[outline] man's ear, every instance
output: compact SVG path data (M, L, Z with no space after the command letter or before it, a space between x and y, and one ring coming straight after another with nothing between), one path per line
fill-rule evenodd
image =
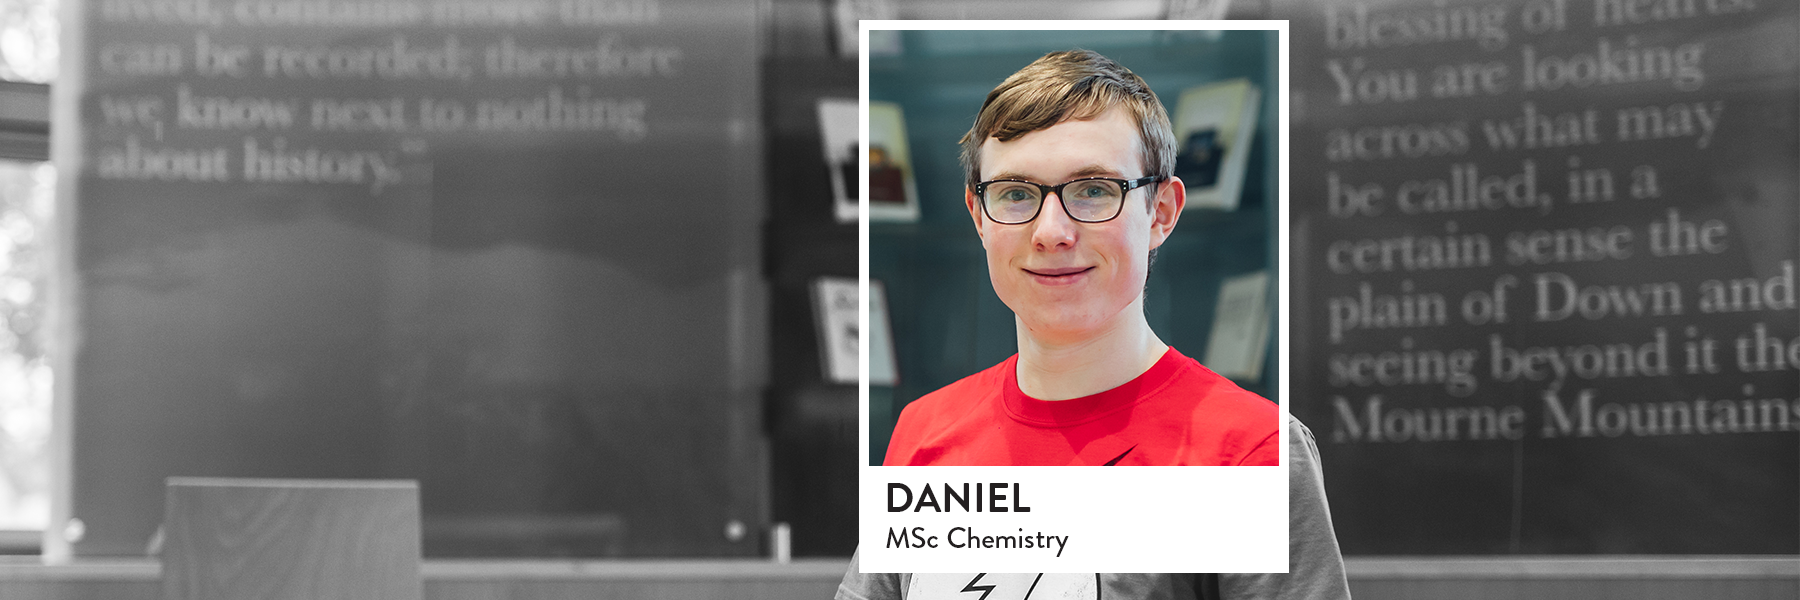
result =
M983 241L986 242L983 234L982 225L983 213L981 207L977 203L975 196L973 194L972 189L965 187L965 203L972 219L973 224L979 236L983 236Z
M1185 185L1179 177L1172 176L1156 185L1156 194L1151 206L1151 237L1149 247L1153 249L1158 248L1172 232L1185 206Z

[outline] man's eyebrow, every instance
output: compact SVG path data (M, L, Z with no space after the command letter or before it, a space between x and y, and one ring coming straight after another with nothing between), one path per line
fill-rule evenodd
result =
M1069 180L1100 176L1119 176L1119 172L1111 167L1095 164L1085 166L1070 173ZM1037 179L1022 173L1007 171L995 174L991 180L1006 180L1037 181Z
M1070 174L1071 179L1107 175L1118 176L1120 172L1112 168L1100 165L1089 165L1075 171Z

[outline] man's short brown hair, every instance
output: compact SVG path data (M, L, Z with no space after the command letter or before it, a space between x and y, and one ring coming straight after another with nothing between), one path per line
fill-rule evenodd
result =
M1071 50L1047 54L1013 74L989 93L973 126L961 140L961 159L966 175L966 187L973 188L980 180L979 148L990 136L1005 143L1030 132L1048 128L1071 119L1085 120L1097 117L1114 106L1123 104L1138 125L1145 175L1167 177L1173 174L1176 155L1176 142L1166 110L1144 80L1119 64L1097 53L1086 50Z

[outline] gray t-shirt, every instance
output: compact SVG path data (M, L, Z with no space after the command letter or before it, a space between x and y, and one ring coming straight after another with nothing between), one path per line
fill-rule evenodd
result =
M1325 496L1317 446L1311 431L1290 415L1290 528L1289 574L1030 574L930 575L859 573L855 556L836 594L837 600L935 600L938 590L954 595L968 588L992 592L982 597L991 600L1014 598L1104 598L1108 600L1147 600L1350 599L1342 560Z

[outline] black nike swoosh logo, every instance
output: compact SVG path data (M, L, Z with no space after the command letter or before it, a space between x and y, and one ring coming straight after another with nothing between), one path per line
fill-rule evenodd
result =
M1111 460L1105 463L1103 466L1114 466L1134 449L1136 446L1134 445L1123 453Z

